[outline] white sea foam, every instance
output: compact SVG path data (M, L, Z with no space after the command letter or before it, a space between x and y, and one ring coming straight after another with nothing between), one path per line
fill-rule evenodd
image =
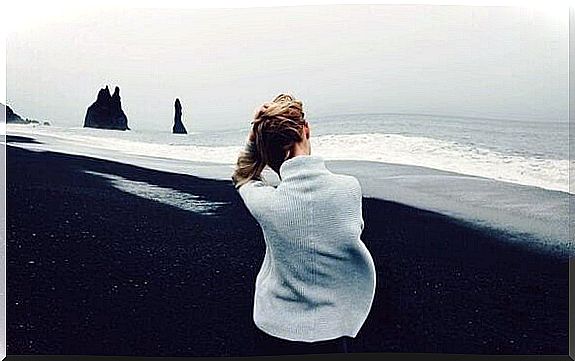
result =
M560 254L572 255L575 251L575 245L569 236L568 217L569 195L557 192L548 192L544 189L568 191L568 161L513 155L452 142L413 136L374 133L368 134L314 135L312 142L313 153L330 160L351 160L353 162L333 162L330 166L337 172L353 174L359 178L365 196L385 199L518 233L518 241L535 246L542 246ZM32 150L60 152L110 160L152 169L209 178L230 180L236 158L243 145L243 131L236 138L225 135L217 140L211 139L205 140L206 134L186 136L161 133L131 131L127 132L92 129L17 125L7 125L7 134L35 138L35 143L18 142L12 145ZM110 180L112 186L123 191L190 211L212 215L222 204L211 204L194 195L151 184L129 180L112 174L91 173ZM427 171L411 167L385 166L386 163L420 166L456 172L452 175L432 170ZM537 187L515 187L513 183ZM368 160L375 163L364 162L360 163L352 160ZM507 181L507 183L493 182L493 179ZM484 178L467 177L473 174ZM533 239L524 235L536 235Z
M116 175L85 170L85 173L90 174L108 179L114 187L124 192L136 195L140 197L152 200L173 206L184 210L206 215L212 215L221 207L228 204L224 202L212 202L201 199L199 196L178 191L170 188L162 187L144 182L130 180Z
M362 160L419 166L448 171L548 189L569 192L568 177L569 161L565 160L505 154L484 148L442 140L423 137L389 134L375 133L371 134L345 134L316 136L312 138L312 152L329 160ZM69 128L36 126L8 125L7 130L9 134L51 137L50 143L58 142L60 151L64 148L72 153L78 149L90 149L94 151L117 152L124 154L187 161L209 162L230 165L235 163L242 145L200 145L192 144L193 138L165 133L137 132L126 132L81 128ZM42 144L33 146L42 149Z
M313 140L313 148L315 152L323 154L326 159L338 159L361 160L420 166L514 183L539 187L552 190L569 191L568 179L569 165L569 160L546 159L508 155L482 148L429 138L391 134L356 134L354 135L327 135L318 137Z

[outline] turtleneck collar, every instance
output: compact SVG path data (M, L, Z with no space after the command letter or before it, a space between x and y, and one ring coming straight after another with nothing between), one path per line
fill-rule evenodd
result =
M315 155L298 155L283 162L279 169L282 180L297 172L304 169L309 170L318 170L320 171L327 170L323 157Z

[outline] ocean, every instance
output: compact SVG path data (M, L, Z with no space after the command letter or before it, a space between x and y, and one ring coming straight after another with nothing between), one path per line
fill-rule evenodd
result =
M575 255L575 244L569 235L569 203L574 195L569 189L568 122L504 120L397 114L361 114L310 119L312 153L323 157L331 171L356 176L360 182L364 197L373 197L443 214L467 222L509 232L508 240L566 257ZM170 130L139 130L134 120L129 131L121 131L74 127L7 124L6 134L33 138L35 142L10 142L15 146L41 151L46 150L106 159L153 169L229 181L239 152L245 143L249 125L227 129L195 131L193 124L187 124L189 135L172 134ZM130 191L144 194L157 191L153 185L139 184ZM279 181L276 174L267 169L263 175L272 183ZM157 200L166 203L171 197L160 196ZM100 176L114 181L114 174Z
M357 114L314 118L309 120L312 134L312 152L329 160L360 160L417 166L564 192L569 192L568 174L569 158L568 121L528 121L405 114ZM170 159L174 160L233 164L241 147L246 139L248 123L243 126L214 131L206 130L197 131L193 125L188 124L189 135L173 135L169 126L164 130L141 130L132 122L130 131L123 132L75 127L8 125L7 129L47 135L60 139L71 147L83 147L87 146L117 151L127 154Z

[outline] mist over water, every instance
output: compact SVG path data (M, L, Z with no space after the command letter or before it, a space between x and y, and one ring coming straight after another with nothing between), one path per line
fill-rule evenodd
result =
M400 5L327 5L233 9L141 9L94 11L56 20L11 33L7 39L7 102L18 114L60 126L76 126L102 86L120 87L123 107L132 129L169 130L173 121L175 97L181 100L187 130L193 132L240 127L248 122L256 106L282 92L289 92L301 99L310 118L334 114L395 113L428 114L501 119L504 127L515 127L509 119L549 122L568 119L568 16L520 7ZM423 130L419 136L425 136L430 124L397 117L396 123ZM476 119L473 126L482 127L485 121ZM499 130L492 123L487 130ZM361 123L363 116L358 116L355 123ZM448 134L443 118L444 135Z

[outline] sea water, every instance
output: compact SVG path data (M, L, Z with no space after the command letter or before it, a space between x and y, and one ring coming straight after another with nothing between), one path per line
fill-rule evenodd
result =
M418 166L565 192L569 192L568 174L569 168L569 156L568 121L550 120L545 121L471 118L433 115L401 114L352 114L320 117L308 119L311 127L313 153L322 156L327 160L361 160ZM234 164L238 153L245 141L250 123L230 125L229 129L217 130L201 129L188 125L190 133L186 135L172 134L169 126L164 130L151 130L139 129L133 121L130 131L116 131L75 127L8 125L6 130L49 136L62 142L70 147L90 147L136 155L155 157L174 160Z
M385 199L441 213L475 223L514 233L510 240L538 248L542 247L562 256L575 256L575 245L569 234L569 205L573 196L568 180L569 160L568 121L528 121L397 114L362 114L358 115L342 115L310 119L312 153L324 157L330 170L356 176L361 183L364 196ZM139 129L133 120L130 132L76 127L7 124L7 134L33 137L37 143L11 143L32 150L46 150L108 159L159 170L212 178L230 180L238 154L246 140L250 123L219 130L198 129L188 123L189 135L173 134L169 130L153 130ZM173 200L182 206L190 206L177 197L168 197L164 194L153 199L166 202ZM145 194L159 194L155 186ZM130 184L130 190L137 189L141 189Z

